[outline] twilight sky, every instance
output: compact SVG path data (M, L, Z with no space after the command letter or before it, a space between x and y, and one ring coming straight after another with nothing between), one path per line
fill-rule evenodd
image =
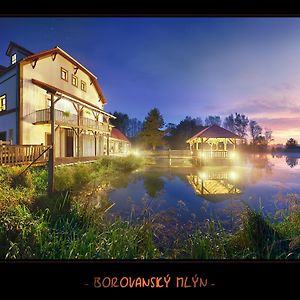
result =
M272 129L275 143L284 143L288 138L293 137L300 142L300 18L191 18L160 18L148 17L116 18L92 18L50 17L22 18L0 17L0 64L9 65L9 58L4 55L10 39L34 52L46 50L58 45L84 65L97 76L108 102L105 108L108 112L117 110L142 120L151 108L158 107L167 122L177 123L187 115L204 119L208 115L221 115L222 119L230 113L240 112L259 122L263 128Z

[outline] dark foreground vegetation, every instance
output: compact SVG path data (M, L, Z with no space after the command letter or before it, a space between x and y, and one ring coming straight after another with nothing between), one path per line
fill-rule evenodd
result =
M207 222L205 228L195 230L190 234L178 236L174 242L166 246L160 242L163 235L162 224L156 221L151 214L145 214L132 222L119 219L106 218L109 211L109 204L90 206L85 200L91 184L100 188L105 189L115 178L129 175L129 173L144 165L144 159L131 156L126 158L104 158L94 163L60 167L56 169L55 175L57 192L50 198L46 195L47 181L47 170L41 167L32 169L20 175L22 168L0 168L0 259L152 259L161 258L220 259L300 259L300 207L297 198L293 198L289 208L279 221L265 217L262 213L256 212L246 207L242 214L241 223L238 229L230 233L225 231L218 223L211 220Z

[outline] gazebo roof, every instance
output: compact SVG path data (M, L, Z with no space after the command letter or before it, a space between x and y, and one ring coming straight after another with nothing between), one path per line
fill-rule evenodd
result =
M227 138L242 139L242 138L234 133L215 124L204 129L193 136L186 141L188 143L195 139L196 138Z

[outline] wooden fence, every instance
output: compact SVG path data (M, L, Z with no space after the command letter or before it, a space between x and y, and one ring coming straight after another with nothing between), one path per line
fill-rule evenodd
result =
M50 146L38 145L6 145L0 144L0 165L2 166L25 165L34 162L34 164L45 164L48 160L48 151L46 151Z
M219 150L209 151L203 150L205 151L197 150L158 150L156 151L143 151L142 153L143 155L148 157L165 158L184 158L182 159L190 158L211 159L224 159L228 158L228 153L227 151Z
M147 157L166 158L191 158L192 156L192 152L189 150L158 150L156 151L142 151L142 155Z

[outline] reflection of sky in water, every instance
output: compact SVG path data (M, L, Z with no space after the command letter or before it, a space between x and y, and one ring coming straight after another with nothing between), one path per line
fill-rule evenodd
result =
M240 162L240 166L224 167L204 167L200 169L163 168L136 174L136 178L128 183L127 187L114 190L109 193L109 201L117 203L111 210L112 215L120 215L126 218L133 212L136 217L141 215L145 207L149 207L153 213L170 212L178 222L186 223L190 220L202 222L209 218L219 219L225 222L231 218L231 214L240 209L243 201L255 209L262 207L264 212L274 214L276 210L275 201L280 193L283 197L289 193L300 193L300 166L293 160L291 165L286 162L286 157L273 157L270 155L261 157L247 158ZM210 182L206 181L206 187L213 192L209 196L198 194L188 180L187 175L199 176L200 181L202 176L204 181L210 179ZM228 195L225 188L222 194L215 195L213 191L222 192L222 185L236 187L242 192L238 194ZM277 207L281 208L283 204L277 203Z

